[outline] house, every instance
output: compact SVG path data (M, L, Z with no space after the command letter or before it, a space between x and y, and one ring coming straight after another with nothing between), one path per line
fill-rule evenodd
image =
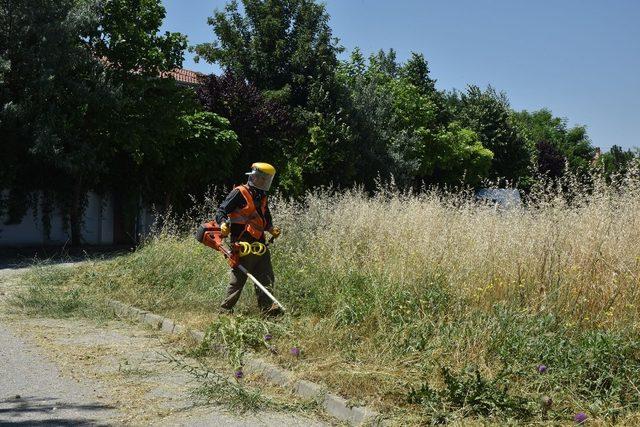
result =
M176 69L163 75L163 77L170 77L176 80L180 84L192 87L196 87L203 84L205 79L206 79L206 75L202 73L190 70L184 69Z
M114 195L101 195L90 192L87 196L87 205L84 213L82 230L83 242L89 245L101 245L130 244L148 233L154 221L154 216L150 210L141 206L134 218L127 218L122 205ZM0 247L19 247L53 245L64 245L70 242L70 232L66 226L62 214L58 211L54 211L50 217L50 228L49 233L43 228L42 213L30 208L19 224L5 224L7 218L0 218ZM184 69L176 69L162 76L175 79L181 85L195 87L202 84L206 76L201 73ZM42 197L38 193L33 197Z

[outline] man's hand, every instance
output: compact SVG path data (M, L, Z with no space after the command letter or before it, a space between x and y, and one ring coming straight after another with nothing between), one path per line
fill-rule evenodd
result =
M223 222L220 227L221 235L224 238L228 236L230 231L230 228L228 223L227 222Z
M277 226L273 227L269 230L268 231L274 238L278 238L280 236L281 232L281 228Z

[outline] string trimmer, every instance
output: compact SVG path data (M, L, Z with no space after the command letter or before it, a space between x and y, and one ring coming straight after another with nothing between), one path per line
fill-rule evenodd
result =
M230 243L230 248L224 247L224 239L219 226L214 220L202 225L198 233L197 237L200 242L222 253L227 260L228 264L233 268L237 268L251 279L257 287L261 290L278 306L283 310L285 310L284 306L240 263L240 258L251 253L260 256L266 252L267 246L273 242L274 238L272 236L267 245L257 242L251 243L245 242Z

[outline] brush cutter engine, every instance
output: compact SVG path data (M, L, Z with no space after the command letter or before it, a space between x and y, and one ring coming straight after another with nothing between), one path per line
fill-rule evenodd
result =
M224 245L224 238L222 235L220 227L214 219L212 221L202 224L196 232L196 239L205 245L212 248L217 251L221 252L227 259L228 264L233 268L237 267L239 263L240 253L240 245L232 244L231 249L227 249Z

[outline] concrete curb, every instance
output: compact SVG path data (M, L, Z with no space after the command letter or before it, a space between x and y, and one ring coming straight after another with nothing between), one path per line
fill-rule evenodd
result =
M293 373L254 356L249 355L245 356L245 371L258 373L271 382L285 388L292 390L294 394L303 398L316 400L325 410L328 414L351 425L359 426L363 425L372 426L383 425L381 414L367 407L359 406L350 406L346 399L330 393L323 387L318 384L305 380L296 380ZM112 299L109 304L117 316L134 320L138 322L148 324L155 329L170 334L177 334L186 333L200 344L205 338L205 332L194 330L189 330L183 326L175 323L170 319L136 308ZM221 345L214 345L217 351L225 352L227 350Z

